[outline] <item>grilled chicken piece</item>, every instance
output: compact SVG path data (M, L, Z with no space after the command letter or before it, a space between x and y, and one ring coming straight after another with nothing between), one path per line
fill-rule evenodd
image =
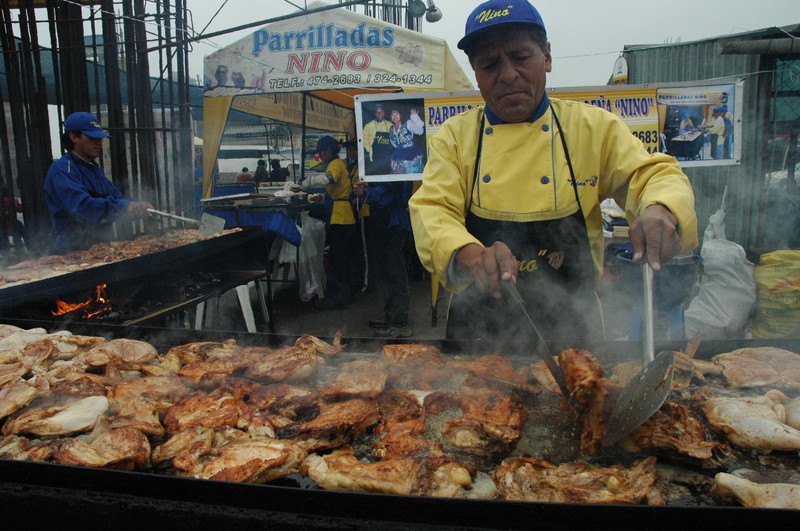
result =
M726 473L717 473L711 492L722 497L731 497L737 499L743 506L748 507L791 509L800 509L800 484L774 483L760 484Z
M126 427L106 430L94 440L88 443L76 438L65 439L53 455L53 461L62 464L101 468L108 468L130 470L141 467L148 462L150 455L150 444L146 436L138 430Z
M463 491L472 484L472 471L465 466L444 458L430 459L405 458L366 463L360 461L354 456L352 446L343 446L324 456L312 454L305 459L300 468L301 473L310 478L323 489L337 491L375 492L404 495L424 495L454 497L463 496Z
M426 457L430 455L440 456L444 454L442 445L421 437L426 428L425 424L426 414L423 404L424 398L410 392L386 392L379 397L378 404L381 416L380 422L373 432L377 434L384 434L382 438L373 444L372 450L374 455L382 459L398 459L410 457Z
M729 456L729 448L723 444L707 441L705 431L700 422L690 414L689 409L680 404L672 402L665 402L660 409L641 425L616 444L628 452L663 453L684 456L703 461L704 465L715 467L725 462Z
M27 451L31 441L25 437L14 435L10 435L0 439L0 459L33 460Z
M91 367L103 366L113 362L121 364L130 363L146 363L151 361L156 358L158 354L155 348L147 342L127 339L117 339L104 342L74 357L74 359L78 360Z
M722 374L729 385L736 387L765 387L800 390L800 355L786 350L772 347L759 347L738 349L731 352L717 355L712 358L712 363L722 367ZM714 367L704 366L706 371L716 372Z
M333 449L348 443L355 437L360 435L379 422L379 412L376 402L359 398L347 401L331 403L323 402L320 406L320 414L314 419L299 426L293 441L308 452Z
M787 425L786 411L783 405L787 397L779 390L770 390L765 395L756 397L737 398L714 396L701 403L702 409L713 428L724 435L732 443L740 447L767 452L774 450L800 450L800 430Z
M602 504L616 503L625 504L637 504L645 501L651 505L664 505L663 498L652 488L656 480L655 468L656 460L653 456L645 459L629 469L617 465L605 468L594 468L589 464L577 462L566 463L558 466L539 459L520 457L506 458L495 471L492 477L502 498L507 500L537 502L583 503Z
M320 366L324 364L324 359L316 353L316 349L302 349L295 347L283 347L268 354L250 366L244 373L244 377L263 382L288 382L293 383L305 381L316 373Z
M107 395L107 390L106 386L87 376L79 376L76 372L71 378L58 381L52 386L52 392L59 393L64 395L83 396L103 396Z
M44 376L35 376L29 380L20 379L3 387L0 391L0 420L20 409L28 404L38 397L43 395L49 391L49 382Z
M66 435L89 430L94 426L98 418L108 410L109 402L105 396L91 396L76 401L65 407L62 406L27 410L16 418L8 420L3 427L2 433L6 435L12 434L29 433L39 436L45 436Z
M304 450L288 441L259 437L239 437L215 449L214 454L209 454L198 461L199 467L193 471L193 476L205 479L253 483L266 483L299 471L299 466L307 454Z
M515 369L508 358L495 354L490 354L471 361L452 361L450 365L469 372L470 378L465 385L472 387L489 387L503 391L510 390L515 390L531 394L537 394L542 391L536 386L529 383L526 377Z
M294 421L298 418L299 410L316 407L318 399L318 393L310 389L284 384L271 384L267 385L258 385L254 387L246 399L246 403L252 408L259 410L268 411Z
M5 364L0 365L0 389L3 388L9 384L17 381L27 374L29 371L27 366L21 362Z
M235 340L231 339L223 342L197 342L185 344L173 347L169 349L166 356L172 358L176 358L180 360L182 364L192 363L225 357L235 353L240 349Z
M465 451L480 454L489 454L509 450L519 439L527 415L520 400L515 395L487 389L480 393L473 392L472 396L459 395L454 397L464 411L464 416L445 422L442 434L450 445Z
M188 395L175 405L169 408L164 418L163 423L171 435L188 428L197 426L209 428L227 426L241 428L246 428L252 419L252 412L244 403L236 399L232 394L217 390L207 394L202 391L197 391Z
M212 360L191 362L185 365L177 371L177 374L195 386L215 387L226 377L237 371L244 369L260 361L264 356L273 351L270 349L250 348L241 348L229 354L218 357Z
M388 376L384 362L376 358L368 358L345 363L339 369L336 380L323 386L319 395L324 399L332 401L358 397L368 399L376 399L384 390Z
M118 412L124 410L128 404L144 394L152 401L154 408L159 415L164 415L168 409L187 395L190 391L177 376L147 376L120 383L114 386L109 390L108 395L112 408Z
M340 331L335 334L332 345L314 336L306 334L303 335L296 340L294 346L299 349L306 350L329 356L333 356L343 351L346 346L341 344L342 335Z
M452 376L453 370L446 362L439 349L433 346L421 344L391 344L382 346L381 357L386 364L392 378L396 379L401 378L407 380L410 387L426 390L433 390L435 382L446 380Z
M21 328L13 325L4 324L0 324L0 340L10 335L24 331L25 330Z
M602 445L605 437L606 405L606 398L608 394L603 368L599 362L592 354L585 350L573 349L566 349L559 354L558 360L565 377L567 389L571 396L571 401L575 406L579 419L582 423L581 450L584 454L589 454L598 450Z
M173 435L163 444L154 448L150 456L151 462L155 465L163 463L167 461L171 462L177 456L182 453L198 454L202 455L211 450L213 443L215 434L213 429L196 426L181 431Z
M190 392L178 377L174 375L168 376L152 376L142 377L115 385L109 391L108 396L112 409L116 414L112 421L112 427L133 427L149 435L162 436L166 433L160 419L166 414L168 409L177 403Z

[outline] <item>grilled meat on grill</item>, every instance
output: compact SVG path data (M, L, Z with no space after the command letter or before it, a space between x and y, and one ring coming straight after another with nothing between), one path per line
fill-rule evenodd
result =
M232 440L216 448L198 460L196 468L189 471L189 475L205 479L254 483L266 483L299 471L300 464L307 454L304 450L288 441L268 438L243 436Z
M308 452L333 449L348 443L356 436L364 433L379 421L379 412L376 401L360 399L331 403L321 402L319 416L299 426L293 441Z
M583 427L581 438L581 451L586 454L595 452L602 446L605 435L607 384L602 366L596 358L586 350L572 349L566 349L559 354L558 360L566 380L566 385Z
M628 504L645 502L652 505L664 505L663 498L653 487L656 480L655 467L656 459L652 457L645 459L628 469L616 465L604 468L594 468L589 464L577 462L567 463L557 466L546 461L532 458L514 457L505 459L492 476L502 498L507 500L545 502L582 503L621 503Z
M711 492L719 496L736 498L741 504L747 507L753 507L785 509L800 509L800 485L787 483L774 483L760 484L726 473L717 473Z
M454 398L464 411L464 415L445 423L442 434L450 445L465 451L480 454L489 454L510 450L520 437L523 425L527 417L523 404L516 395L504 393L489 389L484 389L480 391L473 390L472 396L456 395Z
M665 402L660 409L641 425L616 444L628 452L652 452L669 455L679 455L702 461L704 466L716 467L723 463L729 456L729 449L725 445L707 440L705 431L700 422L691 415L687 407L674 402Z
M778 390L771 390L762 396L738 398L719 396L712 396L701 402L701 406L709 422L713 428L724 435L732 443L740 447L768 452L775 450L800 450L800 431L786 424L786 414L783 404L786 400L786 396Z
M365 492L376 492L405 495L413 494L457 497L463 494L463 490L472 484L472 472L466 467L448 460L407 458L365 463L356 458L351 446L343 446L324 456L311 454L301 464L301 473L313 479L316 484L327 490Z
M47 436L66 435L90 430L95 424L98 418L107 411L109 404L108 399L104 396L91 396L73 402L66 407L60 406L28 409L16 418L7 420L2 431L5 435L13 434L28 433L40 436Z
M196 391L188 395L167 410L163 423L166 427L169 434L173 434L194 426L210 428L226 426L242 428L246 428L250 423L252 415L251 410L242 402L236 399L232 394L217 390L210 393Z
M324 386L320 391L320 395L323 399L331 401L358 397L368 399L376 399L384 390L388 376L384 362L377 358L368 358L345 363L339 369L336 380Z
M730 386L737 387L767 387L788 390L800 390L800 355L782 349L771 347L760 347L738 349L731 352L713 356L712 361L716 367L705 364L701 365L707 373L715 373L720 371Z
M150 455L150 444L146 436L140 431L133 428L126 427L107 429L90 443L76 438L65 439L53 453L53 461L62 464L102 468L109 468L130 470L141 467L148 462Z

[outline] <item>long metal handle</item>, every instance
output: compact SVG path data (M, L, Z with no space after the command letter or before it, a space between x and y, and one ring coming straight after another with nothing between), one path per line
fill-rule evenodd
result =
M507 280L500 283L507 296L520 306L521 310L528 321L534 333L535 344L534 349L535 353L543 360L565 398L569 399L571 395L567 389L565 377L559 366L555 361L551 353L539 331L527 310L524 300L515 285Z
M643 327L644 331L643 336L643 366L646 366L654 360L654 317L653 282L653 271L651 266L645 259L643 263Z
M147 211L153 214L173 219L179 221L181 221L198 225L200 224L200 221L190 218L188 218L169 213L150 208L152 209L147 209Z

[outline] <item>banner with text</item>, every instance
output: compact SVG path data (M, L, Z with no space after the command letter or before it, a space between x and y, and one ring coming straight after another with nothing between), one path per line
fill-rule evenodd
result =
M445 90L445 40L397 26L344 9L335 9L297 17L267 25L254 31L246 37L204 58L204 93L205 97L354 88L391 87L418 90Z
M577 101L596 106L618 115L641 141L649 152L664 152L675 157L683 167L735 164L739 159L740 146L738 139L741 125L733 117L742 115L738 105L741 82L725 85L706 85L696 82L692 84L678 84L644 86L626 85L560 89L549 89L548 94L554 98ZM364 181L421 180L427 154L427 140L437 132L446 119L485 103L479 91L402 94L377 94L356 96L356 133L359 144L359 172ZM685 114L691 123L681 120Z

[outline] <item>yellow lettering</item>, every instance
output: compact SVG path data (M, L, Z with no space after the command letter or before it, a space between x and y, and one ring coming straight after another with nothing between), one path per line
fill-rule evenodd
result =
M505 16L509 15L510 13L508 9L502 10L490 10L482 12L475 17L481 22L485 22L498 17Z
M538 262L535 258L534 260L526 260L518 261L518 270L521 272L532 272L538 270Z
M545 249L543 249L538 252L538 256L546 256L548 251Z

